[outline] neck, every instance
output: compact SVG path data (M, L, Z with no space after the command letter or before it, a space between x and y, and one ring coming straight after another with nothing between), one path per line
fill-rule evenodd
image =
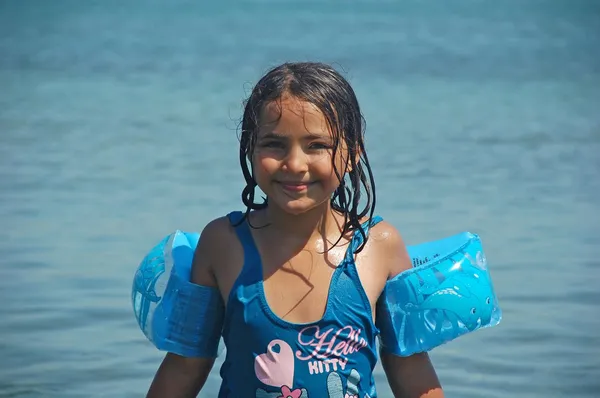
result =
M275 233L281 236L293 237L305 241L315 237L324 238L334 230L339 233L341 226L339 221L328 201L322 205L298 215L294 215L286 212L275 206L268 206L265 212L266 220L272 233Z

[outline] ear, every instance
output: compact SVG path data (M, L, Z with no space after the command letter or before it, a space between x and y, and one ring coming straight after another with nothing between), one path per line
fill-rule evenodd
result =
M354 164L358 164L360 160L360 156L362 152L359 146L357 144L356 146L356 152L354 158ZM349 156L347 163L347 172L349 173L353 170L352 163L350 160L350 158Z

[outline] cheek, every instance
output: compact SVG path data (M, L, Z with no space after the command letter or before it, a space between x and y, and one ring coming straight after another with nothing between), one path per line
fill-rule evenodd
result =
M339 183L339 179L336 174L336 169L339 174L340 174L342 178L345 171L347 172L346 167L346 162L342 154L338 153L335 158L332 165L332 161L330 156L329 161L329 166L331 175L331 179L337 181L335 182Z
M335 188L339 185L340 181L337 176L335 170L338 170L341 174L343 171L343 162L339 161L335 161L335 167L332 163L331 157L327 157L326 159L323 159L317 162L313 163L313 172L319 175L320 179L326 184L328 188Z
M262 156L258 154L254 156L253 163L254 171L257 176L259 175L272 174L279 168L279 162L272 157L268 156Z

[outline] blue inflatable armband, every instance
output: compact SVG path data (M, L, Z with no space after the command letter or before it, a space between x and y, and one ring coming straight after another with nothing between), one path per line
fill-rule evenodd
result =
M480 240L477 235L466 232L440 240L407 247L414 268L403 272L387 282L384 291L377 304L377 325L380 330L380 346L382 351L401 356L408 356L416 353L429 351L438 346L478 329L497 325L502 317Z
M144 257L135 274L132 289L132 299L133 309L139 326L146 338L160 350L171 352L187 357L216 357L219 353L219 344L224 314L224 305L218 289L199 285L190 282L191 267L195 249L199 239L199 234L176 231L166 237Z

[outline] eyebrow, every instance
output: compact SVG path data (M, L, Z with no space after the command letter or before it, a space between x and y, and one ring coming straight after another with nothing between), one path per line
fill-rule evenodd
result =
M268 132L263 134L258 138L263 139L288 139L286 138L288 137L283 134L275 132ZM327 135L315 133L308 133L305 138L314 139L319 139L330 140L333 138Z

